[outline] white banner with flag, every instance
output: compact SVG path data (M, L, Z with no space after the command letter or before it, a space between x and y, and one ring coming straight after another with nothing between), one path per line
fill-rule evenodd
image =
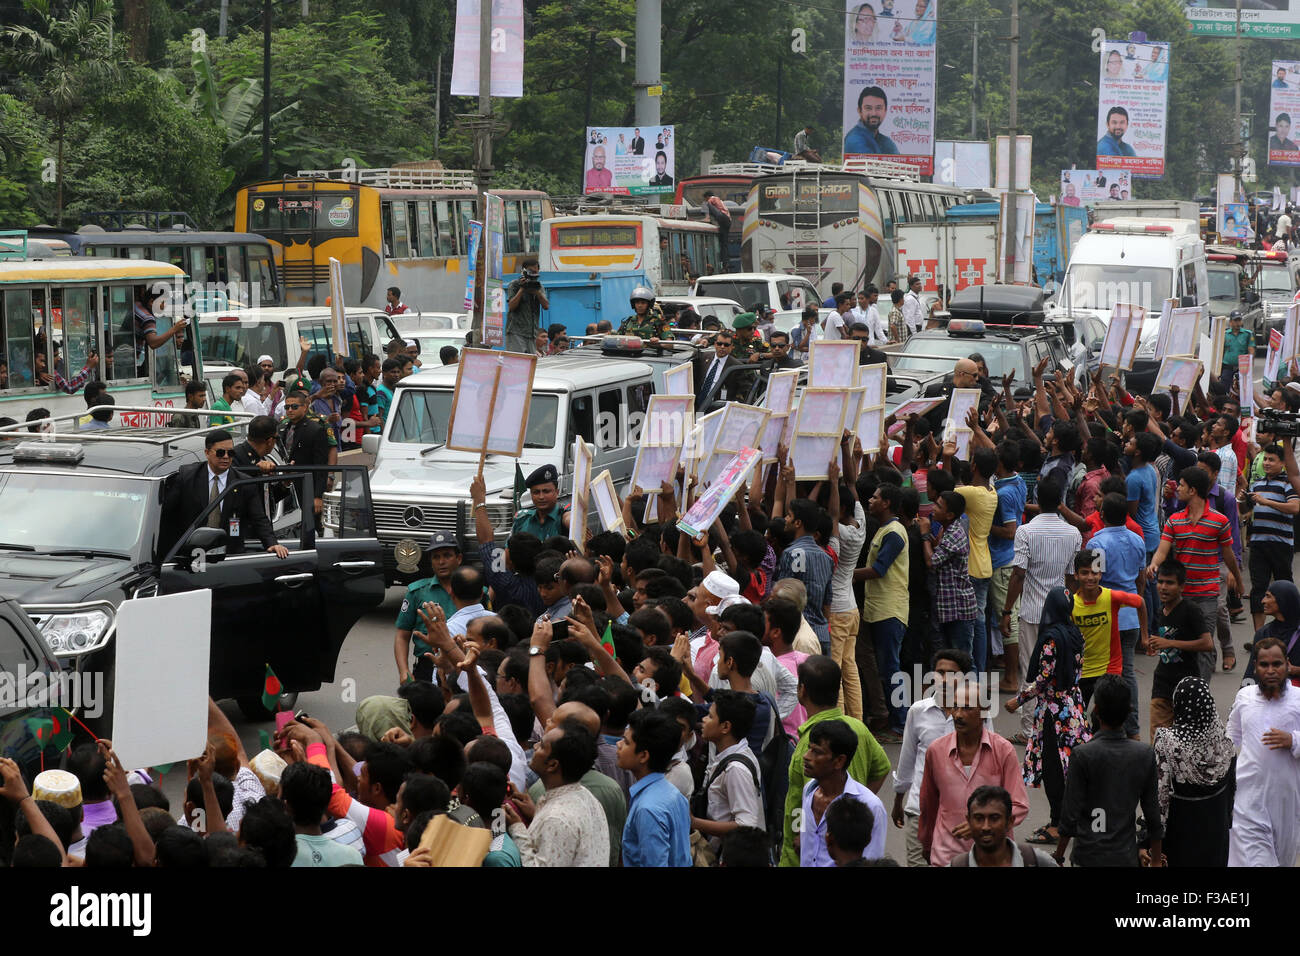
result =
M523 0L493 0L491 50L491 71L490 94L496 97L522 97L524 52ZM481 9L479 0L457 0L453 65L450 94L454 96L479 96L480 15Z

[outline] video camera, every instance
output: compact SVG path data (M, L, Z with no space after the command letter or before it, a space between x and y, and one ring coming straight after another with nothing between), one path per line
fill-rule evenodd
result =
M521 271L521 288L529 290L536 290L541 288L541 284L538 272L526 269Z
M1261 408L1257 420L1256 429L1270 432L1279 438L1295 438L1300 437L1300 413L1290 412L1283 412L1270 408Z

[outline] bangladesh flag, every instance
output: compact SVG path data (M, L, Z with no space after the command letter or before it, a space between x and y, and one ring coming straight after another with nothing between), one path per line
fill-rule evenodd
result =
M606 628L601 638L601 645L611 657L615 657L615 647L612 636L612 623L607 622Z
M277 712L279 705L279 695L283 692L281 683L269 664L267 664L262 695L262 704L268 711Z
M69 747L74 738L71 716L64 709L54 708L44 716L28 718L26 724L33 737L37 740L42 750L52 746L58 752L63 752Z

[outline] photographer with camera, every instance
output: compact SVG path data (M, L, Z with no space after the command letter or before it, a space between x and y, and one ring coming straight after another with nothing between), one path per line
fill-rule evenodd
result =
M550 306L544 287L539 279L539 263L536 258L523 260L520 277L510 283L506 291L508 313L505 324L505 350L525 354L534 354L536 347L536 337L539 330L541 310Z

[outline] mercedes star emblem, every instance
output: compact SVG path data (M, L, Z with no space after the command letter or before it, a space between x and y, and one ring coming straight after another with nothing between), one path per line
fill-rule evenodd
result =
M423 510L417 506L410 506L405 509L403 516L403 521L406 526L412 528L418 528L424 523L425 517Z

